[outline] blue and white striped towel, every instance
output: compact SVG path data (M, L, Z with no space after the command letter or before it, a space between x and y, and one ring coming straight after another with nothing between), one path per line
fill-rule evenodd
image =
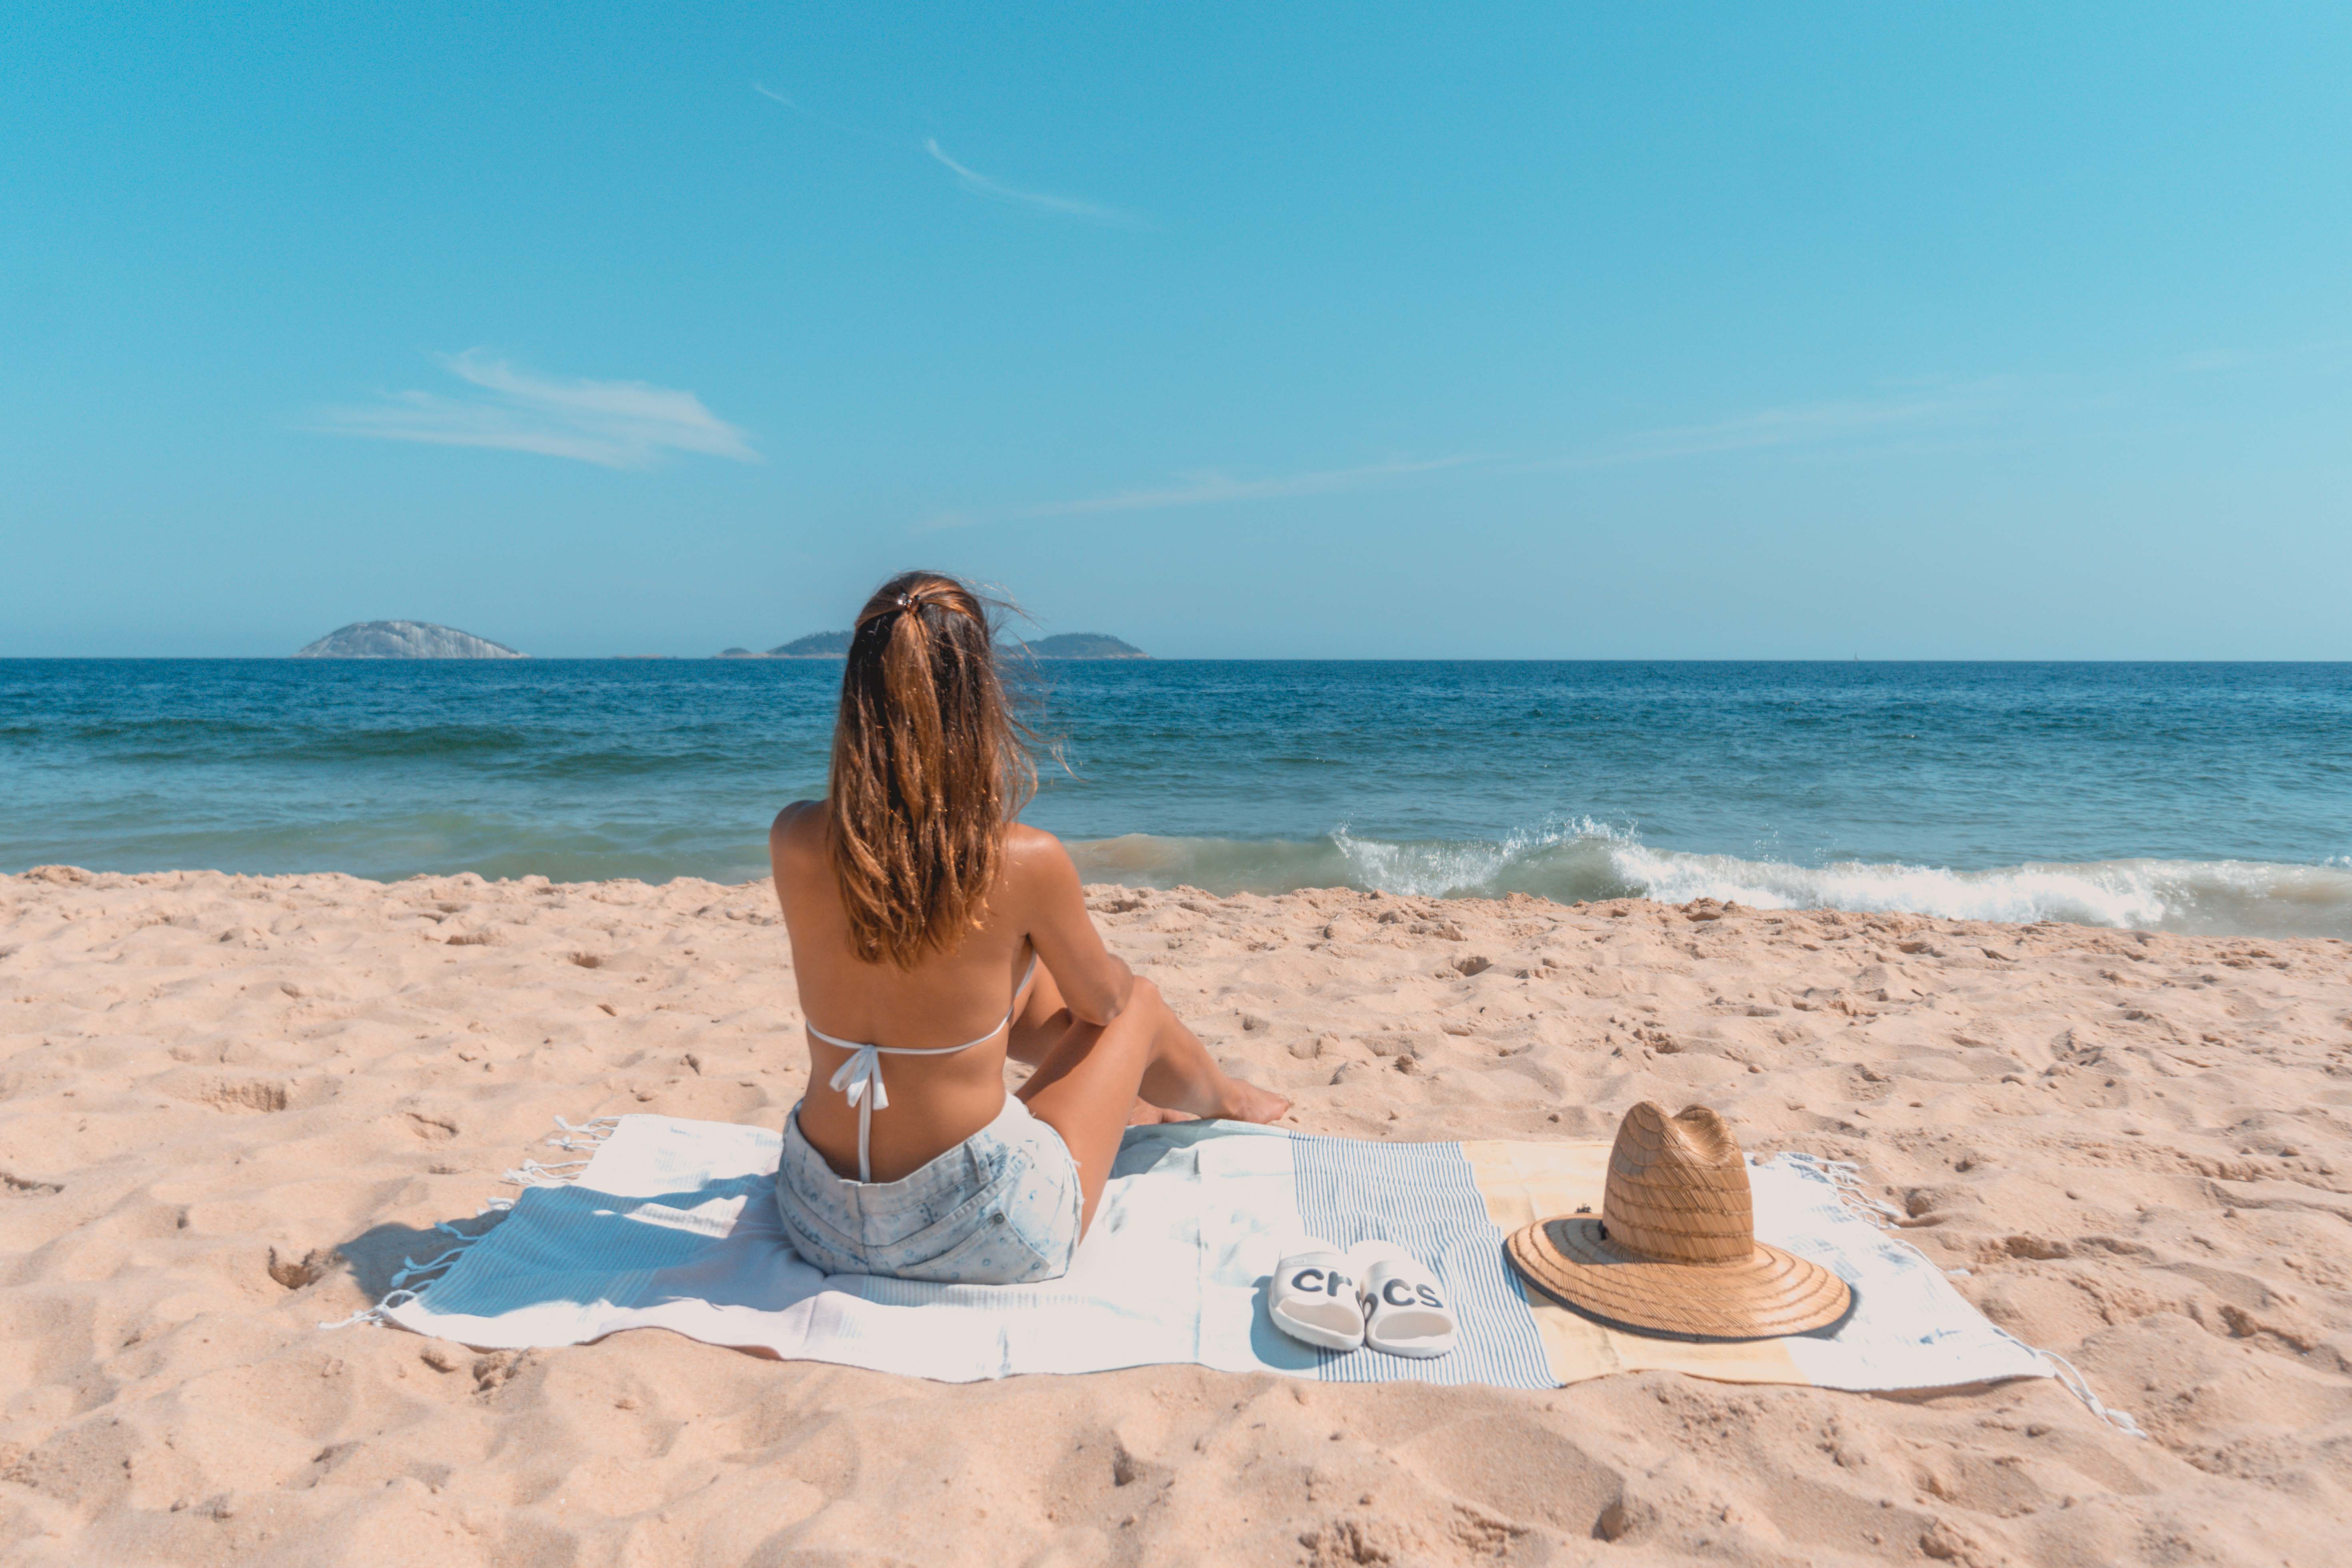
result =
M1562 1350L1574 1337L1538 1323L1560 1309L1529 1303L1503 1258L1503 1235L1461 1143L1393 1144L1300 1135L1232 1123L1183 1123L1129 1130L1092 1230L1064 1279L1027 1287L947 1286L820 1273L793 1256L779 1230L770 1190L780 1140L765 1129L636 1115L623 1117L576 1178L525 1189L510 1211L425 1287L389 1296L374 1315L394 1324L484 1349L567 1345L635 1328L661 1327L713 1343L951 1381L1182 1362L1344 1382L1402 1380L1545 1388L1634 1363ZM1780 1373L1714 1367L1696 1346L1688 1370L1731 1378L1855 1388L1943 1386L2053 1373L2048 1363L1977 1315L1921 1254L1858 1217L1819 1168L1788 1155L1752 1167L1759 1236L1832 1266L1857 1288L1858 1310ZM1265 1314L1265 1284L1279 1256L1309 1236L1345 1247L1378 1236L1403 1244L1445 1280L1462 1321L1460 1349L1433 1362L1318 1351L1280 1335ZM1676 1365L1671 1343L1644 1342L1645 1365Z

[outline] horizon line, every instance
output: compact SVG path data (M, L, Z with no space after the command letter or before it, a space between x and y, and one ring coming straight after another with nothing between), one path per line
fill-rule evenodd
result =
M2352 665L2352 656L2327 658L2268 657L2203 658L1885 656L1881 657L1624 655L1550 656L1344 655L1289 656L1042 656L1039 662L1114 665L1234 663L1286 664L1685 664L1853 665ZM491 665L510 668L522 663L726 662L732 664L809 664L844 659L845 655L721 654L625 653L530 655L498 658L301 656L298 654L0 654L0 663L63 662L282 662L332 666Z

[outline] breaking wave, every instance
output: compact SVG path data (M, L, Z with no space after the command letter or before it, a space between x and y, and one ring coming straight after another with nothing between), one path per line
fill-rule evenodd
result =
M1638 896L1675 903L1705 897L1765 909L1823 908L2016 922L2043 921L2196 934L2352 938L2352 863L2302 865L2236 860L2120 859L2078 863L2035 862L1971 870L1896 862L1846 861L1810 866L1782 860L1658 849L1622 829L1580 821L1496 840L1387 840L1357 837L1343 827L1314 841L1129 836L1076 843L1071 847L1087 879L1162 887L1186 885L1222 894L1339 886L1423 896L1495 897L1517 891L1566 903Z

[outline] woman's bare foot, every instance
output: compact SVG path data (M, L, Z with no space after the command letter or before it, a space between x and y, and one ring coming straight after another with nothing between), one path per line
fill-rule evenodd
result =
M1216 1114L1223 1118L1262 1124L1272 1124L1290 1110L1293 1102L1287 1098L1230 1075L1224 1075L1220 1107Z
M1288 1099L1227 1075L1219 1108L1210 1113L1213 1117L1264 1123L1276 1121L1289 1111L1292 1103ZM1134 1126L1191 1121L1203 1119L1190 1112L1155 1106L1139 1095L1131 1108L1126 1124Z

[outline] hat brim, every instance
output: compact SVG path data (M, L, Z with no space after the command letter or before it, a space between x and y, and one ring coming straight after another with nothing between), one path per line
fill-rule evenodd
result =
M1850 1311L1853 1295L1845 1282L1824 1268L1760 1242L1748 1259L1726 1265L1661 1262L1631 1254L1605 1240L1598 1218L1558 1215L1523 1227L1507 1239L1507 1254L1520 1274L1551 1298L1609 1324L1639 1332L1711 1340L1753 1340L1811 1332L1837 1322Z

